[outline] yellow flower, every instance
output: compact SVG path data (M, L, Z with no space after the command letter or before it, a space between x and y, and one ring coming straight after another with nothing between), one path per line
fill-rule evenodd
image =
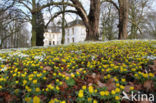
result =
M61 89L57 86L56 85L56 90L60 91L59 90Z
M105 94L108 96L109 95L109 91L105 91Z
M134 90L134 87L130 87L130 90Z
M142 74L144 78L147 78L148 76L148 74L144 73Z
M71 77L74 78L76 76L72 73L71 72Z
M69 80L69 77L64 78L67 80Z
M29 78L29 82L30 81L34 78Z
M127 80L123 78L123 79L120 80L123 82L125 82Z
M115 96L115 100L119 100L121 98L119 96Z
M137 70L134 68L130 69L134 72Z
M124 89L124 86L122 85L119 86L121 87L119 88Z
M14 77L18 74L14 73L13 76Z
M93 100L93 103L98 103L97 100Z
M33 80L33 84L37 84L37 80Z
M116 83L116 86L119 87L121 85L118 83Z
M96 89L94 91L96 94L98 90Z
M134 76L138 78L140 76L138 74L134 74Z
M115 94L117 93L113 90L112 89L111 94L115 95L113 94Z
M107 78L111 78L111 75L109 74L108 73Z
M38 76L36 77L41 77L43 75L40 73L36 75Z
M54 88L50 83L47 87L52 90L54 89Z
M93 93L94 91L94 90L93 86L89 86L88 89L89 89L89 93Z
M20 82L18 81L14 82L17 84Z
M83 73L85 74L86 72L84 69Z
M78 72L75 73L78 75L80 75L80 73Z
M86 88L85 84L83 87L82 85L82 89L85 90Z
M42 78L45 80L48 78L44 77Z
M40 98L36 96L34 96L33 99L33 103L40 103Z
M92 101L92 98L89 97L88 100L89 102Z
M62 101L59 103L66 103L66 101Z
M100 93L101 96L104 96L105 94L104 90L103 92L102 90Z
M2 86L0 84L0 89L2 89Z
M153 73L149 73L150 78L151 77L154 77L154 74Z
M25 100L26 102L30 102L31 98L32 97L26 97Z
M48 102L51 103L55 103L55 101L56 100L52 99Z
M36 92L40 92L40 88L36 88L35 90Z
M116 87L115 92L119 93L121 91L119 90L121 89L117 88Z
M24 86L27 82L27 80L24 80L23 83Z
M82 98L84 96L83 91L84 90L80 90L78 94L78 97Z
M53 76L56 76L58 74L54 73L53 72Z
M30 92L33 90L29 88L28 87L27 91Z

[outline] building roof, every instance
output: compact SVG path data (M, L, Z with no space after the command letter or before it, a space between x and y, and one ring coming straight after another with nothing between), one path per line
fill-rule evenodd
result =
M68 23L66 26L66 28L75 26L76 25L84 25L83 21L78 19L77 19L73 21Z
M47 32L49 31L47 30L51 30L52 33L60 33L61 31L61 27L60 26L56 26L54 23L52 26L48 26L46 30L44 31ZM77 19L73 21L68 23L65 27L65 28L72 27L78 25L83 25L84 27L84 24L82 20L78 19Z
M61 31L61 27L57 26L53 25L55 26L48 26L46 30L44 31L47 32L49 31L47 30L51 30L52 33L60 33Z

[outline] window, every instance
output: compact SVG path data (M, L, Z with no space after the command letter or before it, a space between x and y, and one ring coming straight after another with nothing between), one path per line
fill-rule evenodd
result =
M75 41L73 36L72 40L73 44Z
M51 41L49 41L49 45L51 45Z
M55 45L55 41L53 41L53 45Z
M67 37L67 42L70 43L69 37L68 39Z
M69 35L69 28L67 31L68 37Z
M53 38L55 38L55 35L53 33Z
M74 28L72 28L72 35L74 35Z

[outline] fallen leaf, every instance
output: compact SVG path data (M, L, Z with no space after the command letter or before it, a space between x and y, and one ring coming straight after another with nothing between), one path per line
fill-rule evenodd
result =
M152 90L153 85L153 81L152 80L148 80L144 82L143 87L146 88L147 91Z
M103 88L101 87L106 87L106 84L103 83L99 81L97 81L97 83L98 87Z
M61 73L63 74L67 77L71 77L71 75L65 72Z
M60 86L60 90L63 91L67 88L68 88L68 86L66 82L62 82L64 83Z
M109 91L113 90L117 87L116 86L114 82L114 79L109 79L106 84L106 86L108 90Z
M53 69L49 66L47 66L43 68L43 70L50 71Z
M134 89L137 90L141 90L142 89L142 85L140 84L138 84L134 86Z

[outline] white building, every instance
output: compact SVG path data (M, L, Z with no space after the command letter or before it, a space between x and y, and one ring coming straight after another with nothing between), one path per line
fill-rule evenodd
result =
M60 27L55 26L51 27L53 26L49 26L44 34L44 39L45 37L44 42L44 46L55 45L60 45L61 43L62 33L60 31Z
M72 22L68 23L65 29L65 44L74 43L83 42L85 40L86 36L86 29L82 21L77 19L78 20L76 20ZM44 40L44 46L55 45L60 45L61 43L62 36L61 29L60 27L54 26L53 27L52 26L48 27L48 28L44 34L45 39Z
M74 21L68 24L68 25L65 30L65 35L66 33L65 38L65 44L74 43L83 42L85 40L86 36L86 29L82 21L81 20L78 20Z

